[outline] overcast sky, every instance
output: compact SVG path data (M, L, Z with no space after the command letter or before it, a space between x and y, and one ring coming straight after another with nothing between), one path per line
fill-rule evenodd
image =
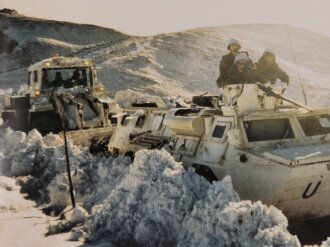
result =
M148 35L166 32L171 32L200 27L247 23L284 23L305 28L311 30L330 36L330 0L52 0L0 0L0 8L14 8L23 14L36 17L77 22L94 24L112 28L131 34L142 35Z

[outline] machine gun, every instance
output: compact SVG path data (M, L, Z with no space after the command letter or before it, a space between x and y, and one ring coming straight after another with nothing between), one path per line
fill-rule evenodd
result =
M288 98L279 93L275 92L271 87L268 87L258 82L257 83L259 89L266 93L267 96L271 96L276 98L281 99L290 103L296 106L301 107L309 111L313 110L313 109L309 107L294 100Z

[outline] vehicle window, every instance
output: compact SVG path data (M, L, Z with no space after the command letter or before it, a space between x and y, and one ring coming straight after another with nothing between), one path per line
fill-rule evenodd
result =
M176 111L174 115L177 116L194 116L198 115L198 114L201 110L201 108L189 108L185 109L180 109Z
M136 127L142 128L144 124L146 117L147 116L139 116L136 122Z
M81 67L79 68L61 68L43 69L42 78L42 83L44 88L54 87L58 87L71 88L75 86L84 86L82 87L91 86L92 84L92 76L91 69L87 67Z
M157 131L158 130L159 130L163 121L163 118L165 118L161 115L155 117L154 118L151 125L151 130Z
M121 122L121 125L125 126L128 125L129 121L128 117L127 119L128 115L127 115L125 116L124 116Z
M258 120L244 121L244 126L247 136L249 142L266 141L276 140L289 139L294 138L294 135L290 123L289 119L264 119L262 120Z
M47 70L42 70L42 83L41 88L44 89L48 87L49 87L49 81L50 83L48 76Z
M298 120L306 136L322 135L330 133L330 116L326 114L325 115L313 116L298 118Z
M216 125L212 134L212 137L217 138L222 138L224 134L226 129L226 125Z
M29 72L28 75L28 86L32 85L31 84L31 72Z
M38 71L34 71L34 82L38 82Z

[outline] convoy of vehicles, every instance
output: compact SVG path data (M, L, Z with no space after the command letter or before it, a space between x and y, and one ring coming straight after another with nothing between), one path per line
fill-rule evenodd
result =
M269 87L259 84L242 84L225 86L223 95L212 95L194 96L190 107L169 109L159 107L155 104L136 104L130 108L121 109L115 102L108 97L103 85L97 82L96 72L89 60L72 57L61 57L57 56L42 61L29 67L28 87L26 91L17 95L8 95L1 117L14 130L28 131L36 127L43 135L50 132L59 133L65 128L69 135L76 143L83 144L85 139L100 138L106 137L108 141L108 152L133 156L135 152L141 149L157 149L164 148L186 167L194 167L197 172L211 181L220 179L229 174L232 178L234 188L242 199L260 200L269 205L274 205L283 211L289 219L304 219L317 218L330 215L330 148L330 108L313 109L282 96L283 88Z

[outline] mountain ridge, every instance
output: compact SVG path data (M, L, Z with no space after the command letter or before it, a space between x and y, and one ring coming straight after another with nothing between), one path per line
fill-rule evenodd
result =
M180 32L164 33L151 36L132 36L113 29L90 25L40 19L35 20L30 17L8 17L4 14L0 14L0 31L7 35L9 39L16 40L19 44L10 54L4 53L0 54L0 82L3 87L13 86L17 88L21 83L26 84L26 67L33 63L58 53L65 55L74 55L92 59L98 69L99 78L109 89L113 93L119 90L129 89L161 95L176 94L189 95L202 92L219 92L215 82L219 73L218 69L220 57L226 53L226 41L230 38L234 37L239 39L244 49L249 50L252 60L257 61L265 48L271 48L276 52L278 64L291 75L291 83L287 91L289 95L298 100L302 100L300 80L305 84L307 95L312 105L320 105L315 95L322 94L323 100L321 104L327 104L326 90L330 88L327 82L330 74L330 37L303 29L281 24L250 24L197 28Z

